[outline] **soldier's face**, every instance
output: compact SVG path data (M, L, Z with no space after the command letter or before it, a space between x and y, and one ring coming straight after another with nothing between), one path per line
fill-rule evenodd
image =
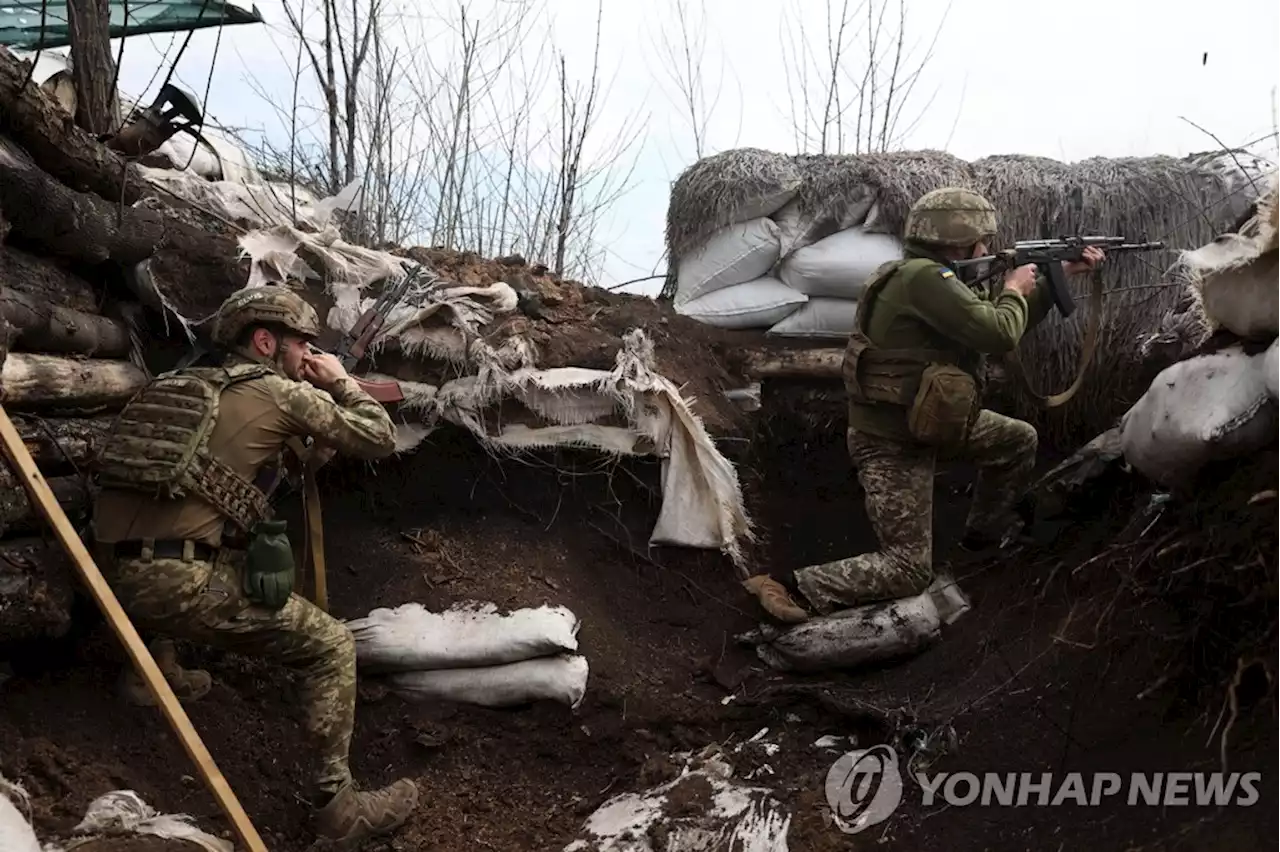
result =
M279 341L279 360L282 369L289 378L297 381L301 380L303 363L309 352L308 343L302 338L291 335L284 335Z

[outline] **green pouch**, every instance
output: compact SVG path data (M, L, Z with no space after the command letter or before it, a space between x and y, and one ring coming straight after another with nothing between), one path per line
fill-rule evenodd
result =
M275 610L282 608L288 601L293 589L295 567L292 547L286 534L287 525L284 520L273 520L256 523L251 530L251 540L247 550L243 592L253 603Z

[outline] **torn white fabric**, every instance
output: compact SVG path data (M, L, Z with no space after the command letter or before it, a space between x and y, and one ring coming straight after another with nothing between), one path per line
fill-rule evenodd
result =
M525 368L507 372L497 369L448 382L415 408L428 423L442 419L468 429L487 447L510 452L544 447L579 447L620 455L653 455L662 459L662 506L649 543L720 549L737 562L741 561L741 540L752 536L736 470L717 448L687 401L672 383L652 370L652 343L642 332L635 329L625 335L612 372L573 367L539 370ZM499 416L499 403L517 401L529 412L528 423Z
M83 819L73 830L74 837L65 847L67 852L103 836L151 835L167 839L188 841L210 852L234 852L234 845L230 842L207 833L195 826L192 817L184 814L170 815L160 814L132 790L116 790L103 795L91 802Z
M206 211L234 221L247 223L254 228L295 225L321 230L332 225L335 212L355 209L361 201L361 183L354 181L334 196L319 198L304 187L278 182L245 183L227 180L210 180L191 170L155 168L140 166L143 176L169 193Z
M565 852L716 852L729 849L745 852L787 852L791 814L768 788L747 786L728 778L729 772L717 771L719 767L709 766L686 770L674 780L638 793L628 792L614 796L594 811L580 829L578 838L563 848Z
M347 625L355 638L357 662L361 669L372 672L434 670L497 665L576 651L579 621L572 611L562 606L543 606L499 613L495 604L474 602L458 604L442 612L432 612L419 603L412 602L393 608L376 608L365 617L348 621Z

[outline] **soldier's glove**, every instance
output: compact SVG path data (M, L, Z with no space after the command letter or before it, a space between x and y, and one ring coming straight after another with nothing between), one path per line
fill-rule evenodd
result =
M292 593L295 571L292 548L285 533L286 521L275 520L257 523L251 532L252 537L248 550L243 585L244 594L254 603L273 610L281 609L288 601Z

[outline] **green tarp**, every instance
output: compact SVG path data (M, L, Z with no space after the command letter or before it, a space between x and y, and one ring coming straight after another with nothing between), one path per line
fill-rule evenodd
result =
M117 38L133 35L169 32L179 32L223 25L259 23L263 20L255 5L251 10L220 0L110 0L110 37ZM66 0L0 0L0 45L29 50L67 46L70 42ZM42 6L44 6L42 39Z

